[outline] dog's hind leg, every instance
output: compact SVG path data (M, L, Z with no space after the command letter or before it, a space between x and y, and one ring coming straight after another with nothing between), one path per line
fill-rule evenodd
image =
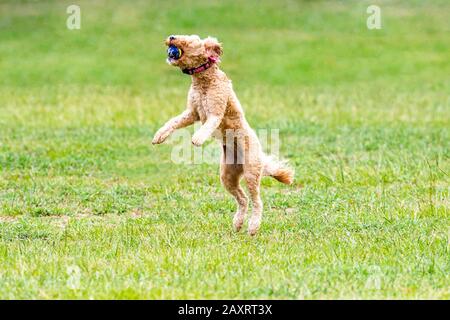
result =
M262 201L260 195L260 184L262 176L262 164L258 162L256 163L244 164L244 175L251 198L252 202L252 214L248 226L248 233L253 236L258 230L261 222L263 206Z
M233 220L233 224L236 231L240 230L243 224L248 208L248 200L240 184L240 180L243 172L243 168L242 164L227 164L225 161L225 156L223 156L221 163L221 171L220 178L222 183L226 189L235 199L237 203L238 207L237 211L234 216Z

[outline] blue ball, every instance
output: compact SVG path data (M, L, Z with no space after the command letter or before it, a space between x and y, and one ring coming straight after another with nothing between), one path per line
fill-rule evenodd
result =
M177 60L181 57L182 54L181 49L180 49L174 45L170 45L167 50L168 56L169 58Z

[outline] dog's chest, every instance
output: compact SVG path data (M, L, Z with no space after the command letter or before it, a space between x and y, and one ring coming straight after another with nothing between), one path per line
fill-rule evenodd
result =
M192 99L191 101L192 105L197 112L199 116L201 122L203 123L206 121L208 112L208 102L207 95L199 92L196 92L196 93L192 95Z

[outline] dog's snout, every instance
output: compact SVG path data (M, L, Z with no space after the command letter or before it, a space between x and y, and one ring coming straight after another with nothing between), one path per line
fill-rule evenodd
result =
M176 39L174 35L170 35L169 38L170 42L172 40L175 40Z

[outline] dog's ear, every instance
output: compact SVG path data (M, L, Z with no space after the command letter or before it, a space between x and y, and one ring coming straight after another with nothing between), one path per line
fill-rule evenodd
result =
M217 39L212 37L207 37L207 38L203 40L206 51L209 57L210 56L216 56L218 57L222 55L223 51L221 43L219 43Z

